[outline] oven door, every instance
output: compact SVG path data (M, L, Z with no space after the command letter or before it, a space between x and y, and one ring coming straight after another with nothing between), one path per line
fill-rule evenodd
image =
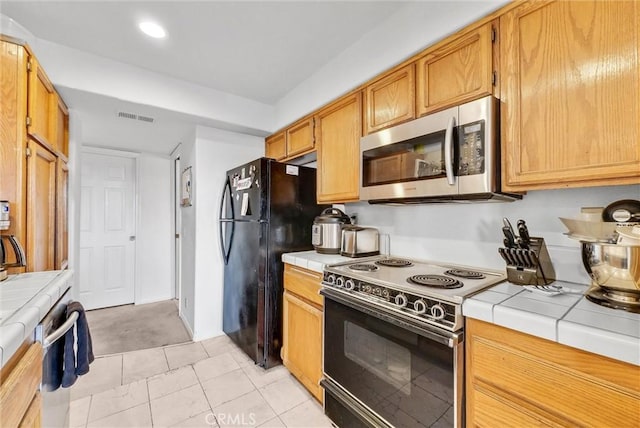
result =
M334 290L324 288L321 293L325 296L324 317L324 363L325 413L340 426L389 426L398 427L463 426L463 350L462 335L416 324L409 319L404 320L380 307Z

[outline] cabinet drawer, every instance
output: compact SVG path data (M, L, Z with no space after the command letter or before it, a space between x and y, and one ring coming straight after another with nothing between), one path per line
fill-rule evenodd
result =
M39 343L34 343L23 352L24 346L14 355L15 363L11 361L3 368L0 374L2 381L0 388L0 408L3 409L0 422L0 426L5 427L16 427L19 425L30 406L35 395L42 377L42 363L43 359L42 348Z
M321 307L323 306L323 297L318 293L321 287L322 275L323 274L287 264L285 264L284 281L284 288L289 291Z

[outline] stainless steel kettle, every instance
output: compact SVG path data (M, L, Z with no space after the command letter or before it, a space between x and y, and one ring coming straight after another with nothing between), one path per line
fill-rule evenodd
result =
M319 216L315 217L312 229L312 243L316 252L323 254L339 254L341 250L342 228L345 225L351 223L350 219L342 210L335 208L326 208Z
M26 266L26 259L24 251L17 238L13 235L0 235L0 281L1 281L7 278L7 269L13 267L21 267ZM5 240L9 241L14 254L14 262L8 262L7 251L5 244Z

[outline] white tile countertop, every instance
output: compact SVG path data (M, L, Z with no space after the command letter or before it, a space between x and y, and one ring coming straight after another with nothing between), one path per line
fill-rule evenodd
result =
M36 327L58 300L71 285L72 270L36 272L9 276L7 280L0 282L0 357L1 365L4 366L26 338L32 335Z
M640 314L604 307L588 300L581 294L565 294L550 296L532 292L520 286L504 282L466 299L463 304L463 315L505 327L572 347L640 366ZM588 291L588 286L557 281L553 284L584 292Z
M320 254L313 250L307 251L282 254L282 262L311 270L320 273L322 273L325 266L328 265L352 261L356 260L356 259L339 255L340 254Z

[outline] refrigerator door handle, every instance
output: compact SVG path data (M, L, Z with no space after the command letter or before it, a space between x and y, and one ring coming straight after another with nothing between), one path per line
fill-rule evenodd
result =
M233 222L235 216L234 211L233 202L231 198L232 192L230 178L227 176L224 186L220 203L219 226L219 240L222 257L226 266L228 263L235 226ZM225 204L225 200L230 203L231 213L231 218L223 218ZM231 223L231 232L228 238L228 247L224 234L224 228L226 223ZM227 201L227 190L230 197Z

